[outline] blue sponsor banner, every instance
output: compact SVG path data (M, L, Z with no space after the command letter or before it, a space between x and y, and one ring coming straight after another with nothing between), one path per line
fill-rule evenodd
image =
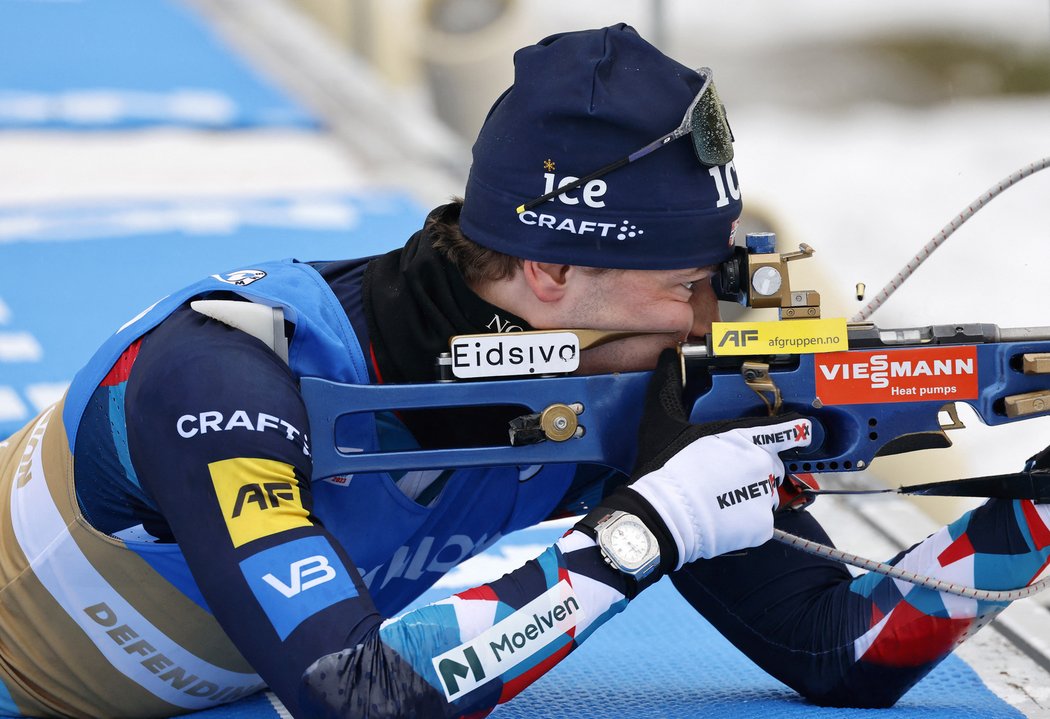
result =
M320 611L342 600L358 596L349 573L327 539L320 537L306 537L265 550L241 562L241 571L278 635L283 640L303 621Z
M80 0L73 2L8 0L0 2L0 128L114 129L163 125L215 129L258 127L318 128L320 122L245 62L189 8L174 0Z

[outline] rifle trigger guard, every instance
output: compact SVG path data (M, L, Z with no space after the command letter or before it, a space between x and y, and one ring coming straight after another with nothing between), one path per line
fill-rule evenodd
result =
M755 361L747 361L742 364L741 373L746 385L762 399L766 406L770 417L778 414L782 407L782 397L781 392L769 375L769 364Z

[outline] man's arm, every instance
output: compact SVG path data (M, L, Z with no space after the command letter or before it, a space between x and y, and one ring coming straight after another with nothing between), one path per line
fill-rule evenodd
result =
M358 643L377 629L381 619L355 566L343 548L312 515L307 416L293 375L280 359L255 338L183 309L145 338L127 388L128 445L138 477L166 520L212 613L239 650L293 713L300 715L296 700L301 673L318 657Z
M398 716L412 705L391 697L391 692L404 690L393 676L375 697L360 682L395 656L411 668L398 673L439 689L451 706L430 705L424 716L483 716L498 703L507 701L549 670L608 619L624 609L630 598L664 574L699 558L760 544L771 537L777 485L784 468L777 455L787 441L764 444L753 440L770 432L788 435L796 420L773 418L698 427L688 424L680 399L681 381L673 353L662 358L649 389L640 442L639 463L628 487L619 488L541 556L500 579L386 622L368 644L323 657L305 673L302 705L322 717ZM633 566L627 556L619 556L620 568L614 569L618 551L641 555L635 542L660 544L659 563ZM648 529L650 539L624 529L613 545L606 544L619 530L605 519L625 513ZM726 501L742 483L749 491L740 500Z
M378 632L364 643L320 658L304 675L301 703L312 716L335 717L394 716L483 716L498 704L509 700L557 664L599 626L626 607L630 590L627 577L605 564L592 538L573 530L537 558L501 578L384 622Z

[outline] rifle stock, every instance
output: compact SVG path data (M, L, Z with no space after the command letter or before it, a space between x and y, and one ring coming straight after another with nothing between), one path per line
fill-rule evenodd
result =
M1050 414L1050 327L1004 329L992 324L935 325L889 330L870 324L821 319L820 293L791 287L790 264L813 256L815 250L804 244L795 252L778 253L774 233L751 233L711 278L718 299L777 310L781 321L765 323L716 323L704 343L682 345L684 398L695 423L794 411L813 419L811 446L784 454L789 472L862 471L878 456L952 446L946 431L963 428L954 407L959 401L970 405L984 424L997 425ZM472 380L462 378L508 374L504 357L550 357L556 354L565 363L531 367L529 373L571 371L582 349L625 336L623 331L561 330L491 335L468 335L450 338L450 351L437 358L439 382L396 386L346 385L305 377L300 382L310 419L315 473L324 477L377 471L555 463L597 463L628 474L633 465L643 399L651 372ZM507 404L522 406L522 416L512 424L510 446L383 452L346 447L339 437L375 436L369 413L405 409ZM489 351L500 359L501 368L486 367L481 355ZM456 374L457 362L471 362L473 374ZM575 334L576 348L563 343Z
M691 420L696 423L768 414L770 406L749 375L758 365L765 387L776 388L780 412L796 411L813 419L813 441L808 448L784 455L789 472L857 471L866 468L877 456L952 446L946 430L961 428L953 403L969 403L984 424L998 425L1050 414L1050 328L1001 329L993 325L964 324L885 330L869 324L849 325L849 350L832 353L714 355L709 344L683 346L686 385L684 391ZM398 470L554 463L595 463L630 472L644 394L651 372L403 385L352 385L305 377L300 383L310 416L315 473L327 476ZM553 406L577 407L580 432L560 441L542 440L523 445L386 452L347 448L338 438L357 436L373 411L496 404L522 405L522 415L537 423L544 410Z

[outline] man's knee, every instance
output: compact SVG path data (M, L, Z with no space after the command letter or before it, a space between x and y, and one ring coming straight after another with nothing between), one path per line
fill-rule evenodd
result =
M830 682L817 675L798 678L792 688L811 703L821 706L840 708L890 708L928 672L931 667L896 668L873 665L862 661L855 664L835 681Z

